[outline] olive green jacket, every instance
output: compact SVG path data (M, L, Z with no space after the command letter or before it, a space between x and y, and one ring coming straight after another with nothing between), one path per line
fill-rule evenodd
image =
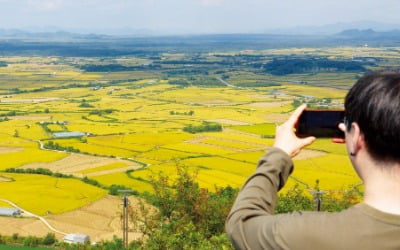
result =
M327 249L357 249L367 250L400 249L400 215L384 213L364 203L358 204L348 209L338 213L318 212L296 212L288 214L273 215L277 197L277 193L284 185L293 169L293 162L286 153L277 148L273 148L262 157L254 174L249 177L237 198L226 221L226 233L236 249L308 249L312 250Z

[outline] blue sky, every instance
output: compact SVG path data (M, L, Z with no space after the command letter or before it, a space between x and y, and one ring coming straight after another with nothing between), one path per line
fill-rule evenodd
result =
M261 32L273 29L309 25L318 26L342 22L353 22L365 20L377 21L385 23L398 24L400 29L400 0L0 0L0 29L43 27L56 27L62 29L78 31L95 31L120 30L126 28L139 30L143 29L163 33L234 33Z

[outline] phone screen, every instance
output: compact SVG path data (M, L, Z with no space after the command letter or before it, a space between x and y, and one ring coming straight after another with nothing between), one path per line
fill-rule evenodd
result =
M338 128L339 123L343 122L344 116L344 110L304 110L302 114L299 119L298 123L296 127L296 134L299 136L311 136L329 138L344 138L344 132Z

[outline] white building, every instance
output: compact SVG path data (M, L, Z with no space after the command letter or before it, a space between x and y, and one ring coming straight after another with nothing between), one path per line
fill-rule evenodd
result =
M80 234L69 234L64 237L64 242L76 244L78 243L83 244L89 241L90 241L90 239L88 235Z
M17 216L21 215L21 211L19 209L13 208L0 208L0 216Z

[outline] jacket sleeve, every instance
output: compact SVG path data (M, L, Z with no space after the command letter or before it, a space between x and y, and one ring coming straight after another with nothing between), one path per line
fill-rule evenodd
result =
M278 249L275 240L259 239L268 235L273 235L273 232L265 232L265 230L273 230L273 228L264 226L276 216L270 216L274 213L277 197L277 193L284 185L293 169L293 163L291 159L285 152L278 148L271 148L260 160L254 174L249 177L238 196L231 210L226 222L226 233L236 249Z

